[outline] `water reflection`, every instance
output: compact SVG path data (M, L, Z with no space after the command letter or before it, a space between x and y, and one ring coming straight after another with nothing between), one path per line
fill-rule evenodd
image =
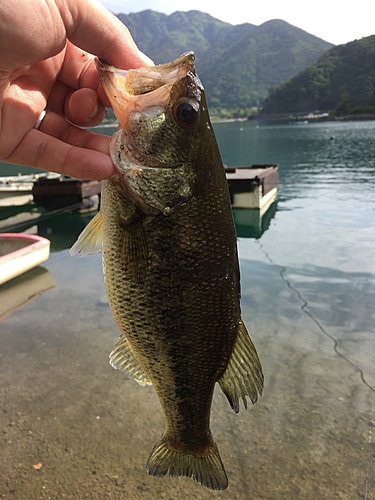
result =
M48 270L40 266L38 266L0 286L0 322L6 319L11 314L30 303L43 294L51 290L55 287L55 284L51 274Z
M16 209L0 211L2 215L8 215L4 219L0 221L0 230L3 232L26 232L40 235L50 240L51 244L50 251L55 252L70 248L74 243L81 232L97 211L90 211L83 214L69 212L69 207L59 210L48 212L41 208L33 207L17 207Z
M261 238L264 232L268 230L270 225L271 220L274 216L277 210L277 200L270 205L266 211L245 209L233 209L233 214L237 236L245 238Z
M70 249L75 242L78 236L86 226L90 220L94 217L97 211L84 214L72 213L62 213L49 217L47 216L40 219L37 224L38 228L38 234L51 240L51 252L58 252L65 249Z
M163 416L153 388L141 387L108 365L108 354L117 340L118 332L108 307L102 307L104 292L100 255L79 259L70 258L66 250L52 255L47 263L57 287L7 318L1 325L0 346L0 399L2 406L0 444L4 459L0 492L7 498L90 498L137 498L150 500L154 498L213 499L218 496L187 479L153 478L146 475L145 464L155 439L163 430ZM374 403L354 369L334 355L331 340L323 335L304 313L297 295L280 278L280 268L268 261L257 240L240 239L243 317L257 346L266 376L265 394L250 411L233 414L221 392L215 391L212 415L212 428L230 479L229 489L219 495L224 498L255 499L267 498L300 500L363 497L368 463L371 471L369 487L374 488L373 457L369 453L368 436L374 425ZM330 270L311 269L296 285L319 312L338 290L336 281L353 289L342 289L344 295L354 292L352 276L333 273L332 283L321 297ZM287 277L295 283L302 270L289 268ZM253 259L244 258L243 249L250 246ZM352 319L347 315L338 325L350 326ZM321 316L320 320L328 330L332 326ZM347 303L342 302L342 311L346 314ZM314 276L322 283L314 287ZM365 281L369 278L362 275L355 279ZM33 469L36 464L43 464L40 470ZM357 317L370 311L362 309Z
M218 124L214 126L224 163L230 166L248 166L255 163L278 163L280 176L280 192L291 199L303 196L314 196L317 185L332 192L342 199L346 197L360 199L364 195L362 187L364 182L368 183L366 193L372 193L368 200L374 204L375 196L375 143L374 139L375 121L355 122L318 122L299 127L287 124L260 122L253 122Z

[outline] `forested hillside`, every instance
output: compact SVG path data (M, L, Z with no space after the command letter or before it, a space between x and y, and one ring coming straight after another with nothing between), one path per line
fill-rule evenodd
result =
M118 14L119 19L128 27L140 49L152 58L157 64L171 61L186 51L193 50L196 54L196 65L199 76L206 89L207 99L211 108L245 109L260 105L266 96L269 88L289 79L315 61L333 45L280 20L269 21L259 26L246 23L241 25L234 26L216 19L209 15L198 11L176 12L169 16L149 10L134 14Z
M285 83L271 88L263 107L263 113L281 113L313 111L318 109L322 111L334 110L342 99L343 94L348 94L343 98L351 101L354 105L364 103L368 99L375 96L375 35L337 46L328 51L309 67Z

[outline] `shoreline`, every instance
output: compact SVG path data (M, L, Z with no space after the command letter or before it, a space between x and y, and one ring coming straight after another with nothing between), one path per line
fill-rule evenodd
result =
M303 113L291 114L284 113L282 114L274 114L264 115L260 114L253 118L249 118L249 121L258 120L266 121L277 120L284 120L303 121L308 120L309 122L318 121L358 121L375 120L375 114L349 114L340 116L332 115L325 116L302 114Z
M375 120L375 114L351 114L340 116L331 115L323 117L319 116L314 116L303 114L287 114L281 113L283 114L261 115L263 114L254 115L248 118L226 118L222 119L218 118L210 118L212 124L221 123L226 123L254 121L258 120L261 121L273 121L277 120L284 121L290 120L297 121L303 121L308 120L309 122L320 121L358 121ZM99 128L112 128L118 126L118 122L100 124L92 128L94 129Z

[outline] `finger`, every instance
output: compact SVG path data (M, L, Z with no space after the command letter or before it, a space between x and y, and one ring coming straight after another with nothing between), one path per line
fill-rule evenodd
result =
M97 94L101 103L105 106L110 107L111 105L103 89L95 63L93 55L83 51L68 41L65 51L65 58L59 75L59 79L55 86L64 85L70 90L72 89L87 88L93 89ZM65 96L58 94L61 101L66 98L69 91L67 91ZM56 92L60 92L58 88Z
M55 172L77 178L95 180L103 180L112 176L114 172L114 167L109 156L99 152L91 150L79 148L62 142L55 138L41 132L33 129L25 137L9 161L14 163L32 167L47 171Z
M75 89L82 87L88 87L96 90L101 82L94 61L95 57L91 54L82 50L68 41L66 47L64 61L58 79L68 86Z
M67 119L81 127L92 127L99 124L105 115L105 107L109 108L111 104L103 89L103 85L100 83L97 88L97 91L86 85L83 86L84 88L78 90L79 93L75 96L71 106L69 102L73 95L74 90L69 86L59 80L57 80L50 93L48 100L48 109L62 116L67 115ZM75 107L79 108L81 104L78 100L82 98L85 103L86 99L86 94L82 91L87 89L89 95L95 96L98 101L97 103L99 107L96 119L94 112L95 105L89 113L89 109L82 114L92 118L86 124L82 119L77 117L75 111L70 108ZM90 93L94 91L94 95Z
M40 130L33 129L27 133L14 151L5 161L59 173L83 179L102 180L111 177L115 170L108 153L110 137L100 135L75 127L59 116L53 113L47 113L46 117L41 126Z
M65 117L71 122L81 127L92 127L98 125L104 118L106 114L106 108L101 103L96 92L94 90L87 88L83 88L71 93L67 96L65 103Z
M58 80L55 84L50 93L48 97L48 103L47 101L48 110L60 115L60 116L64 116L65 112L65 101L72 91L71 87L68 86Z
M123 69L136 68L153 64L151 60L138 49L131 36L129 31L122 22L99 3L95 1L79 0L62 0L56 2L65 25L68 39L75 45L89 52L98 56L107 62Z
M54 113L48 112L39 129L40 131L75 147L91 149L109 155L109 144L111 140L111 137L94 133L90 131L79 128L69 123L62 117Z
M60 53L64 48L66 41L66 28L62 20L55 2L15 0L17 1L0 2L0 23L1 27L0 48L2 70L10 71L42 61Z

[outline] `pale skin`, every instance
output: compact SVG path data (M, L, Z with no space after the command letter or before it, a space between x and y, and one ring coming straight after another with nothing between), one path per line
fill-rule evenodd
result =
M110 138L74 126L89 127L99 124L105 116L105 106L109 106L94 63L94 55L121 69L136 68L152 64L149 58L139 51L126 27L106 9L94 0L0 0L0 161L28 166L80 178L101 180L109 178L115 171L108 150ZM48 106L48 112L38 131L34 127L40 114Z

